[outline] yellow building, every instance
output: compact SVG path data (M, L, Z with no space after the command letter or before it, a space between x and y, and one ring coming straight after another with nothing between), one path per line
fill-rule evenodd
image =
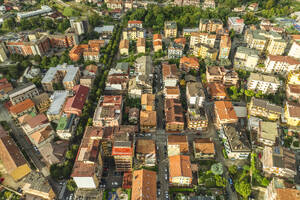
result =
M300 71L293 71L289 73L287 77L287 84L300 85Z
M299 104L292 102L288 102L287 100L285 107L285 111L284 115L288 125L291 126L300 126L300 104Z
M212 60L216 60L218 52L218 50L214 48L208 47L210 46L203 44L199 43L194 46L194 48L193 55L199 57L200 57L204 59L206 58L210 58Z
M175 21L166 21L164 24L164 34L166 38L170 37L173 38L177 37L177 25Z
M287 42L285 40L281 39L279 40L271 40L268 45L267 48L267 50L268 54L275 55L282 55L284 52L287 45Z
M279 106L272 104L265 100L261 99L257 99L253 97L251 100L251 101L248 108L248 113L252 116L256 116L265 117L271 120L277 120L279 119L282 112L282 108Z

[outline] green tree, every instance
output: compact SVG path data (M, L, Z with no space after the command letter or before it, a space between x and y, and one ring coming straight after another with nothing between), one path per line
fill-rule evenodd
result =
M238 182L235 183L235 188L238 193L245 199L249 198L248 197L251 193L251 187L250 183L247 182L243 180L244 181Z
M67 17L76 16L80 16L80 13L72 8L70 7L65 7L62 14Z
M215 163L217 164L214 164L211 166L211 170L213 174L218 175L222 175L223 173L223 165L220 163Z
M226 186L226 182L227 183L225 178L218 175L215 175L216 185L216 186L221 187L225 188L224 187Z
M67 186L66 184L67 189L71 192L74 192L77 188L76 183L71 179L70 178L67 182Z
M68 150L65 155L66 158L70 160L74 159L74 157L75 157L73 152L70 150Z
M2 30L7 31L12 31L14 28L16 24L15 23L14 19L13 18L9 18L5 20L4 21L2 25Z
M233 165L229 167L228 170L230 174L235 175L236 175L237 171L237 166L235 165Z

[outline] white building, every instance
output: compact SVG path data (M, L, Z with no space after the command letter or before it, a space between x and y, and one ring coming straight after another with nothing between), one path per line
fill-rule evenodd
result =
M234 59L234 67L237 68L242 68L247 70L252 71L254 70L257 64L259 59L258 52L257 50L248 48L246 47L240 46L239 48L238 46Z
M70 24L73 29L74 27L74 29L76 33L76 34L80 35L85 34L88 30L88 21L87 19L83 19L71 18L70 20Z
M20 13L17 13L17 17L19 21L20 20L26 18L35 16L44 14L52 12L52 9L48 6L44 5L40 7L42 8L41 9L33 11Z
M162 64L163 80L164 86L167 87L174 87L176 86L178 81L177 68L176 64Z
M202 82L188 82L186 85L186 97L189 105L202 107L205 100L205 95L203 87L201 83Z
M251 73L250 78L249 76L247 86L249 90L258 91L262 91L263 94L270 93L276 93L280 85L280 82L278 78L273 76L264 75L256 73Z
M289 56L299 59L300 57L300 42L298 41L293 41L293 43L288 54L288 56Z
M228 17L228 26L229 30L233 29L236 33L241 34L243 32L245 24L244 25L244 20L238 17Z
M287 56L279 56L269 55L265 61L265 72L272 73L276 72L277 73L283 74L287 73L291 71L298 70L300 67L300 62L297 60L291 57Z

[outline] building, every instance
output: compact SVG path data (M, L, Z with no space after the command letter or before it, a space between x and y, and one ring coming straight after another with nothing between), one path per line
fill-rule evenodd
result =
M276 176L279 176L287 178L293 178L296 174L296 165L295 154L291 151L287 149L280 146L271 147L265 146L263 151L263 155L261 160L263 167L263 171L268 174L272 174Z
M21 179L30 173L31 171L30 167L20 150L17 145L14 141L2 127L1 125L0 127L0 158L4 167L6 172L11 175L14 180L17 181Z
M191 34L199 31L198 27L193 27L195 28L183 28L182 34L184 37L189 36L191 36Z
M22 188L22 192L26 197L26 199L38 199L49 200L53 200L57 197L56 196L52 188L47 179L41 174L43 173L36 172L32 172L25 178L24 182L24 186Z
M124 39L126 40L121 40L120 43L119 47L120 51L120 54L123 55L129 55L129 40L128 40Z
M144 28L136 27L128 27L123 29L123 40L136 40L140 38L145 38L145 30Z
M300 124L300 104L299 104L292 102L286 101L285 107L284 116L287 122L286 123L290 126L299 126Z
M199 43L195 45L193 51L193 55L197 57L201 57L203 59L209 59L215 61L217 58L218 50L216 48L212 48L207 45Z
M254 49L252 49L245 47L240 46L239 48L238 46L236 53L234 57L234 67L237 68L245 69L251 71L255 70L255 68L257 65L259 60L258 51Z
M288 184L286 184L284 180L276 177L274 177L271 182L268 186L264 196L264 200L292 200L299 199L300 197L300 191L294 188L290 188L289 189Z
M223 125L232 123L236 123L238 120L236 113L231 102L229 101L215 101L214 106L215 104L215 120L216 126L219 130L222 126Z
M228 17L228 29L230 30L232 29L236 32L234 33L241 34L242 34L242 33L244 29L245 23L244 25L244 20L238 17Z
M267 48L267 52L272 55L280 55L284 54L285 50L287 46L288 42L283 39L278 39L280 40L271 40L268 45Z
M184 47L181 47L183 46L175 42L171 42L168 48L168 58L170 59L177 58L181 58L183 54Z
M292 45L289 51L288 56L289 56L299 59L300 57L300 39L299 35L292 35Z
M300 85L292 84L287 84L286 87L286 95L288 100L298 101L300 104Z
M238 73L232 70L227 70L222 66L208 66L206 72L206 79L208 83L220 83L226 85L236 85L239 80Z
M136 170L133 172L132 185L132 191L131 200L145 200L147 199L156 200L157 192L157 181L156 172L144 169L140 169L142 170Z
M94 31L100 34L104 37L108 37L112 35L114 30L114 25L104 25L100 27L96 27L95 26Z
M119 78L123 78L123 77L128 79L129 77L129 63L127 62L120 62L122 63L117 63L117 65L113 68L111 68L108 74L108 76L111 76Z
M138 38L137 41L136 45L137 51L137 53L145 53L146 51L146 42L145 38Z
M216 33L223 32L223 22L221 20L217 19L202 19L201 17L199 24L199 31L202 32Z
M169 181L171 185L176 186L183 186L188 187L186 186L191 186L192 182L192 172L190 158L189 156L181 155L177 155L169 157Z
M162 35L160 34L153 34L153 46L154 52L159 52L157 51L163 50L162 43Z
M253 97L248 107L248 111L249 115L254 116L263 117L267 118L271 120L275 120L279 119L282 113L282 108L279 106L272 104L265 100L261 99L257 99Z
M188 107L188 110L186 114L187 128L191 130L206 131L208 127L208 119L205 111L204 108L200 108Z
M7 51L6 46L2 43L0 43L0 62L3 62L7 60L8 59L7 55Z
M75 33L73 33L69 32L71 33L58 34L54 34L48 35L48 37L50 41L51 46L54 48L67 48L72 47L76 45L79 45L79 38L77 34Z
M141 104L142 110L149 111L154 111L155 109L155 94L142 94L141 99Z
M215 2L214 0L204 0L203 5L202 3L202 8L205 9L215 9L215 5L216 7Z
M123 4L122 0L108 0L105 2L107 6L107 8L114 10L122 10L123 8Z
M36 112L35 106L33 101L30 99L26 99L26 100L16 104L10 107L9 110L11 114L14 118L18 118L28 113L32 113L35 114Z
M227 35L222 35L221 38L220 45L220 49L218 58L221 60L222 59L228 59L230 53L231 47L231 38Z
M247 88L250 90L256 91L260 91L264 94L272 93L276 93L280 86L281 85L279 80L277 77L271 76L255 73L252 72L249 77L247 83Z
M49 6L45 5L43 5L40 7L42 8L34 11L33 11L18 13L17 14L17 18L20 22L21 19L23 19L36 16L40 15L44 15L49 13L53 11L52 10Z
M107 95L100 97L97 107L94 114L93 121L93 126L100 127L110 127L119 126L121 123L122 118L123 100L122 96L118 95L114 96L110 96Z
M185 155L189 153L189 146L187 136L175 135L168 135L168 139L167 144L168 156L181 155Z
M8 81L6 78L2 78L1 80L0 78L0 99L4 99L8 98L8 92L12 91L13 90L13 86Z
M82 76L80 79L80 85L87 86L85 87L91 88L93 86L95 78L95 76L89 75L84 75L86 76Z
M57 141L48 143L39 148L40 153L48 167L49 167L54 164L59 163L64 160L66 151L68 150L68 141L63 140L59 140Z
M165 102L165 106L164 104L165 109L166 127L166 131L176 131L176 132L185 130L184 129L184 125L183 110L181 103L179 99L166 99Z
M225 99L227 96L225 87L222 83L218 83L212 82L214 83L210 83L207 85L207 89L209 94L212 99L221 100Z
M89 93L89 88L85 86L80 85L76 85L73 89L73 91L75 95L72 97L68 98L64 107L64 112L68 114L74 114L78 116L80 116L82 112L84 106L86 102L87 97Z
M215 155L215 147L213 141L212 142L211 138L206 138L202 139L196 139L193 141L193 145L194 155L196 159L214 159Z
M192 6L199 7L200 5L200 0L175 0L174 3L178 6Z
M156 151L155 142L154 140L150 140L138 139L136 143L136 156L137 160L140 165L141 166L152 167L156 165Z
M165 21L164 24L164 36L167 38L176 38L177 36L177 23L174 21Z
M143 22L142 21L134 20L129 20L127 24L128 29L129 28L136 27L143 28L143 23L142 25Z
M270 55L269 55L265 61L264 63L265 67L264 71L269 73L273 73L286 74L290 72L290 71L294 71L299 70L300 66L300 62L297 60L291 57L287 56L282 56L276 55L278 56Z
M164 90L163 89L165 99L180 99L180 91L179 86L174 86L176 87L165 87Z
M186 71L184 72L188 72L192 70L198 71L200 66L199 63L198 59L195 57L189 57L183 56L180 60L180 69Z
M72 17L71 19L70 17L70 22L71 28L74 28L76 34L81 35L82 35L88 32L89 25L88 20L89 19L80 18L76 18Z
M101 178L103 164L102 163L101 152L100 148L101 140L103 136L103 130L92 126L87 126L84 133L77 155L73 168L71 176L79 189L97 189L99 182L98 178Z
M57 136L64 140L68 140L74 135L74 131L76 130L77 123L79 120L76 116L75 114L69 114L63 113L60 117L57 125L56 132Z
M88 44L84 44L76 45L70 50L69 55L70 59L75 62L79 61L82 56L84 59L84 61L93 61L98 63L100 58L100 48L106 45L104 40L89 40Z
M208 33L197 32L193 32L192 34L191 32L190 41L190 48L194 48L195 45L199 43L201 43L207 45L212 48L216 45L215 44L217 38L216 34Z
M69 65L65 63L60 65L60 64L55 67L49 68L49 69L45 75L41 82L44 90L47 91L51 92L55 90L55 86L61 83L61 81L63 85L66 90L72 90L74 86L78 84L80 77L80 72L79 67L74 67L74 65Z
M49 108L47 112L46 111L47 116L50 121L57 120L59 120L61 115L62 115L64 106L65 106L66 101L69 94L69 92L64 90L58 90L53 93L50 98L51 103Z
M249 10L253 11L257 11L258 9L258 3L251 3L248 7Z
M128 121L132 124L137 124L139 120L139 114L140 110L137 108L130 108L129 110L128 117Z
M11 103L14 105L23 101L27 99L31 99L34 97L39 95L38 89L37 88L33 83L29 82L10 91L8 93L9 98Z
M119 172L127 172L132 170L132 165L134 153L134 149L133 145L131 141L115 141L113 144L112 152L112 156L114 157L116 167L116 171Z
M163 63L162 66L162 70L163 82L165 87L175 87L177 85L178 79L178 75L177 68L176 64L171 64Z
M264 145L271 146L275 145L277 137L279 136L277 127L277 123L273 122L260 121L259 124L259 126L257 138L258 142L262 143Z
M50 101L49 95L45 92L41 94L32 98L32 102L33 101L38 112L42 113L47 111L49 107L51 102Z
M204 89L201 82L188 82L186 85L186 97L188 105L198 107L202 107L205 100L205 96Z
M251 147L247 137L245 133L239 128L237 128L234 124L224 125L223 132L221 133L221 137L223 138L225 150L227 154L229 159L247 159L249 156L251 152Z
M156 111L145 110L141 110L143 111L140 111L140 131L143 132L155 132L156 130L157 120Z

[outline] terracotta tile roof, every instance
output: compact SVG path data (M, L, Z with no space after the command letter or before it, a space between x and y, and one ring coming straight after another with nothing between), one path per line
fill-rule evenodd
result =
M85 70L86 70L90 72L96 73L98 70L98 66L92 64L87 66L86 65Z
M145 126L156 126L157 121L156 120L156 111L143 111L143 109L140 113L140 125Z
M38 126L49 122L47 116L44 114L42 113L34 117L32 117L25 119L25 121L24 122L28 124L31 128L34 128Z
M169 77L172 78L178 78L177 73L177 68L176 64L170 64L164 63L162 64L162 68L163 78L165 79Z
M112 105L110 104L117 105L121 105L122 103L122 96L118 95L115 96L105 95L103 101L103 105L108 105L106 104Z
M291 35L292 39L297 41L300 40L300 35Z
M132 145L130 141L115 141L113 145L112 151L112 155L115 156L115 155L126 156L133 156L133 150Z
M192 174L190 158L189 156L181 155L177 155L173 156L170 156L169 159L169 170L170 180L174 177L187 177L192 178Z
M300 104L299 104L292 102L286 102L286 106L289 112L289 117L298 118L300 118Z
M272 55L270 55L267 57L271 60L269 61L283 62L288 63L290 65L300 65L300 62L297 60L289 56Z
M186 38L178 38L174 39L174 42L178 44L180 44L184 46L186 43Z
M229 101L215 101L215 110L218 115L221 121L222 120L237 120L237 116L234 110L232 103Z
M142 94L141 99L141 104L144 105L151 106L155 106L155 94Z
M21 102L10 107L10 112L16 114L23 112L35 106L34 105L34 104L32 100L30 99L26 99L25 101Z
M153 44L153 46L162 46L162 41L154 41Z
M124 48L128 49L129 47L129 40L121 40L119 47L120 49Z
M180 95L180 91L179 86L174 86L176 87L165 87L165 91L166 95Z
M11 84L11 83L8 82L6 78L2 78L1 80L0 78L0 90L5 90L3 91L8 92L12 90L13 90L13 88Z
M196 153L200 153L199 152L206 154L215 154L215 152L214 143L208 139L195 139L194 144Z
M276 191L277 191L277 195L276 200L299 200L300 198L300 191L296 189L288 188L277 188Z
M81 85L76 85L75 87L74 85L73 91L75 92L75 96L72 97L68 99L65 105L64 110L64 111L68 113L72 113L72 110L75 109L79 110L80 112L83 109L87 96L89 92L89 88L85 86Z
M156 150L155 148L155 144L154 140L148 140L142 139L138 139L136 143L136 153L149 154L155 154Z
M225 86L223 84L215 83L209 83L208 86L210 93L211 96L214 97L226 97L226 93Z
M289 84L287 85L291 93L300 94L300 85Z
M158 40L162 40L162 35L160 34L153 34L153 41Z
M195 57L187 57L185 56L180 59L180 64L184 64L186 66L193 66L191 67L195 66L199 66L199 63L197 58Z
M136 45L138 47L145 47L146 46L146 42L145 38L138 38Z
M156 181L157 181L156 172L144 169L140 169L142 170L136 170L133 172L132 187L132 193L131 200L156 200L157 192L156 193L157 188Z
M142 24L142 21L134 20L130 20L132 21L128 21L128 24Z
M39 144L44 141L50 137L53 130L49 124L48 126L47 126L40 130L35 132L30 135L30 139L31 137L33 141L35 141L36 144Z
M187 138L187 136L171 135L169 135L168 138L168 145L179 145L180 147L180 153L188 153L189 151L189 146Z
M183 113L183 109L180 100L176 99L166 99L165 102L165 113L166 121L167 123L174 122L184 123Z

